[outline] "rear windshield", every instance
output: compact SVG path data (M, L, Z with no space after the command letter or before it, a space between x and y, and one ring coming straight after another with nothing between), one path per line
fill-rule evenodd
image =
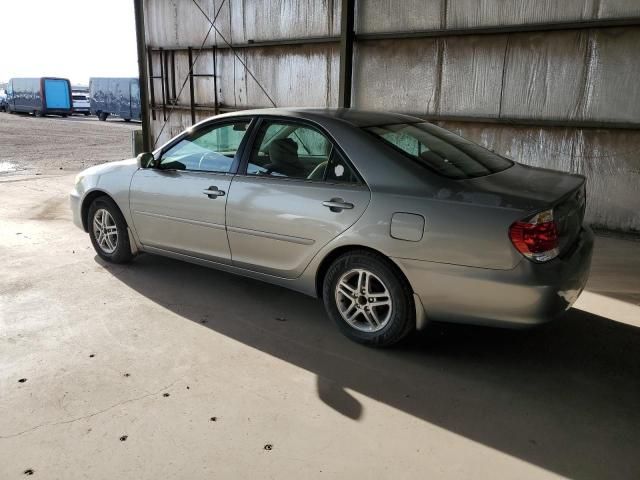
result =
M364 128L376 137L408 157L439 174L454 179L466 179L484 176L499 172L512 166L513 162L444 129L425 122L426 123L396 124Z

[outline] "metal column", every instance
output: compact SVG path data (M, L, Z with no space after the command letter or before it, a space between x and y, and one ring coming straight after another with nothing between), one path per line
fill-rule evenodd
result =
M153 82L148 77L146 65L146 53L144 21L143 0L134 0L134 5L136 32L138 62L141 112L143 143L143 150L147 152L151 150L150 122L149 115L149 98L148 93L149 87L149 82Z
M193 126L196 122L195 111L194 81L193 68L194 68L193 61L193 57L192 48L190 47L188 48L189 78L190 104L191 123Z
M347 108L351 107L351 103L353 63L353 46L355 37L354 28L354 15L355 0L342 0L341 15L340 61L339 94L339 107Z

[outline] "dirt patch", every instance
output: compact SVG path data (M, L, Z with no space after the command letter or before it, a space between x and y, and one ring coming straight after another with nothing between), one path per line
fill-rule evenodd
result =
M48 220L54 220L62 218L66 218L68 211L68 204L67 199L56 196L48 199L43 205L38 205L29 218L35 220L43 221Z
M60 170L76 171L98 164L131 157L131 131L142 128L140 124L126 122L117 119L101 123L92 117L80 117L60 118L56 117L38 118L28 115L0 113L0 167L0 176L54 172L60 173Z

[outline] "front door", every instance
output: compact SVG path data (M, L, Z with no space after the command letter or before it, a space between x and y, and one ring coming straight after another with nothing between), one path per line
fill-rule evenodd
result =
M263 120L250 154L246 174L234 177L227 206L227 227L233 265L285 278L295 278L301 274L314 256L322 247L353 225L366 209L370 199L370 192L332 142L319 130L306 124Z
M231 123L218 123L200 128L182 139L164 151L154 168L139 169L133 177L130 189L130 207L136 232L143 245L224 263L230 263L230 252L225 227L225 209L234 168L236 167L235 158L249 126L250 120L237 120Z

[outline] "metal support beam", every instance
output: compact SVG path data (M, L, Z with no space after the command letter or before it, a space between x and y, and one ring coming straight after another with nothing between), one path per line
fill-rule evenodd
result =
M146 55L144 19L143 0L134 0L134 5L136 32L139 78L141 117L142 123L143 151L147 152L151 151L151 138L149 112L149 97L148 93L149 87L149 83L148 74L146 66ZM149 63L151 54L149 50ZM155 111L153 115L155 120Z
M173 49L171 52L171 67L172 91L172 95L173 103L177 102L176 80L175 55L175 51Z
M165 95L165 103L169 104L173 102L171 102L171 98L169 78L170 77L169 70L169 55L170 51L163 51L164 65L164 77L165 85L164 83Z
M190 104L191 122L192 125L196 124L195 111L194 82L193 67L194 67L193 62L193 52L191 47L189 47L188 50L189 77Z
M216 105L215 112L216 116L219 112L218 107L218 94L217 71L217 48L214 44L212 51L213 59L213 71L214 93L214 104Z
M161 69L160 73L161 87L162 98L163 118L166 123L167 118L166 103L165 86L164 75L165 77L164 66L164 53L163 49L160 49L160 69Z
M355 0L342 0L341 13L341 29L340 52L340 66L339 89L339 107L351 108L351 100L353 65L353 48L355 37L354 26L355 4Z
M154 79L157 77L154 77L153 72L152 49L149 47L147 47L148 65L148 77L150 97L150 102L152 118L155 122L156 119L155 104L155 100ZM140 81L141 85L143 81L141 77Z
M233 43L229 45L225 44L203 48L203 50L216 49L233 49L235 50L245 48L281 47L282 46L300 46L320 44L335 44L340 42L341 37L335 36L329 36L325 37L313 37L295 38L271 40L255 42L250 40L246 43ZM174 47L172 50L179 51L186 51L188 47ZM159 51L161 47L153 47L154 51Z
M440 29L417 31L391 32L359 33L356 37L356 41L396 40L405 39L461 36L476 35L493 35L511 33L558 31L598 28L613 28L625 26L640 26L640 17L628 17L630 18L585 20L572 22L555 22L539 24L534 23L530 24L508 25L454 29Z

